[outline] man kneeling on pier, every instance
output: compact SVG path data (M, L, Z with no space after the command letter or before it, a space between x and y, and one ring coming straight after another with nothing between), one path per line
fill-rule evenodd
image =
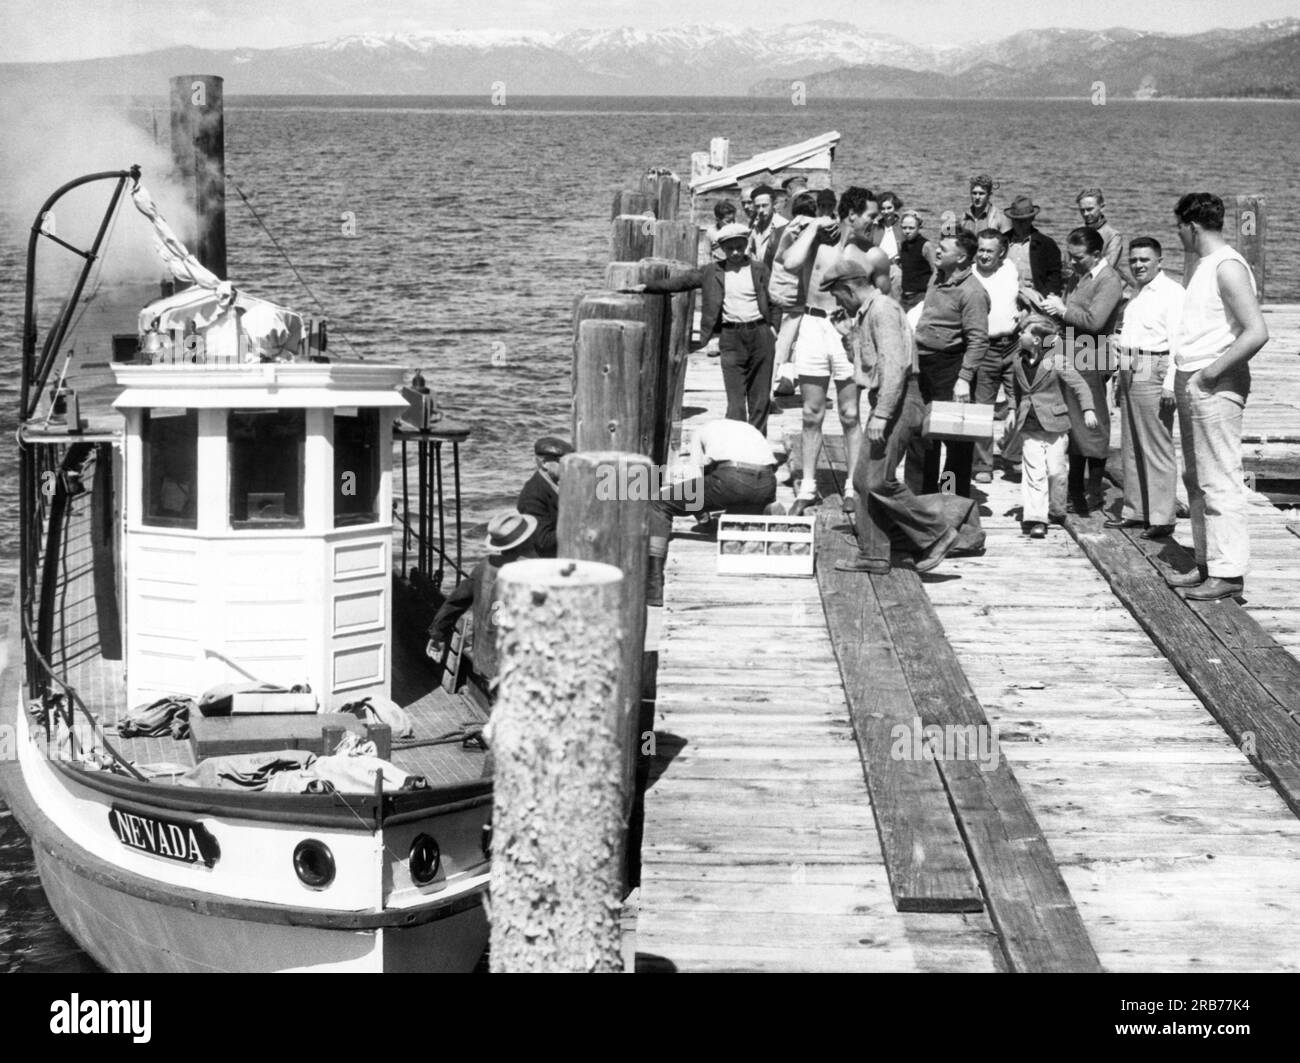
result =
M647 575L647 605L659 606L663 604L664 569L673 518L691 513L702 515L714 510L745 513L760 513L776 499L775 460L764 435L750 424L738 420L720 419L704 424L695 434L690 447L690 463L703 472L697 479L665 485L660 499L651 503L649 527L649 559Z
M891 530L896 531L920 552L915 567L923 573L937 567L958 542L958 531L946 517L942 495L916 496L896 476L911 439L920 432L925 413L918 380L918 366L912 331L899 304L877 289L865 265L850 259L842 259L827 269L820 287L831 294L851 319L846 336L853 355L856 382L871 405L869 418L862 419L864 444L853 477L857 489L855 530L859 548L856 558L835 565L840 570L884 574L891 569Z

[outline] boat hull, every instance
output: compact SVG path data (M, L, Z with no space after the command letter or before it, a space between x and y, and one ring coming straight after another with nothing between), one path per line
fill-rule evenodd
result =
M95 961L108 970L135 973L230 972L279 972L283 971L436 973L473 970L486 948L488 929L484 909L477 896L471 906L431 922L404 928L384 927L355 930L259 923L162 904L113 888L84 875L37 844L36 865L48 901L64 927Z

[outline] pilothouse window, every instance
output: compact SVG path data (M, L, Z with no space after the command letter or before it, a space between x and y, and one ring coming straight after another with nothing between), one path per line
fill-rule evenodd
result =
M198 417L195 409L146 409L142 414L143 472L144 494L141 519L144 525L195 529L197 525L197 457Z
M304 474L305 410L280 410L230 411L228 423L228 438L230 473L230 522L232 528L303 527L302 494Z
M338 527L378 522L379 454L379 413L376 409L340 410L334 415L334 525Z

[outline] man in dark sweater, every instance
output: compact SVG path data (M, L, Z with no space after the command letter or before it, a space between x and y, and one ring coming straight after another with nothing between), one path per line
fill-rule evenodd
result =
M552 436L545 436L537 440L535 447L536 470L520 491L517 502L517 512L537 518L537 529L532 539L538 557L555 558L557 550L556 529L558 515L558 483L560 476L560 463L563 456L573 452L573 448L566 440Z
M976 237L962 229L954 236L939 239L938 276L928 289L915 336L920 372L920 391L924 402L943 401L969 402L972 397L972 382L988 350L988 319L990 300L987 291L971 273L978 244ZM906 473L907 485L915 494L929 494L940 490L939 443L917 435L909 447ZM973 442L948 442L946 470L954 474L954 493L970 499L974 446Z

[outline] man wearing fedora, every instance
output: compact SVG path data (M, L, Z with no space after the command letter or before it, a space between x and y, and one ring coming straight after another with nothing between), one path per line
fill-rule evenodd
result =
M1005 213L1012 227L1008 237L1009 244L1006 258L1019 269L1022 288L1031 288L1038 296L1059 295L1063 287L1062 258L1060 249L1056 242L1035 227L1034 222L1041 208L1033 203L1030 196L1021 194L1015 197Z
M461 580L443 602L427 630L429 641L425 652L436 661L441 660L447 643L458 620L468 611L472 611L470 654L477 674L484 679L493 679L497 671L496 620L492 610L495 598L495 584L500 568L514 561L536 556L532 542L538 523L534 516L508 511L497 516L488 524L485 545L491 553L476 564L468 576Z
M988 227L1003 233L1010 229L1010 223L1001 209L992 203L991 197L994 186L994 180L986 174L981 174L970 179L970 204L959 223L959 228L963 229L975 236Z
M780 321L768 298L769 269L761 262L750 258L746 250L751 231L742 224L730 224L721 228L716 241L726 258L676 275L631 286L626 291L660 293L701 289L700 339L706 343L715 331L721 330L720 358L727 405L726 418L748 422L765 435L771 402L771 382L775 350L775 331Z
M532 541L538 557L552 558L556 556L557 549L556 528L558 516L558 485L562 456L573 452L573 447L564 439L554 436L543 436L536 441L534 450L536 470L520 491L516 505L519 513L536 518L537 528Z

